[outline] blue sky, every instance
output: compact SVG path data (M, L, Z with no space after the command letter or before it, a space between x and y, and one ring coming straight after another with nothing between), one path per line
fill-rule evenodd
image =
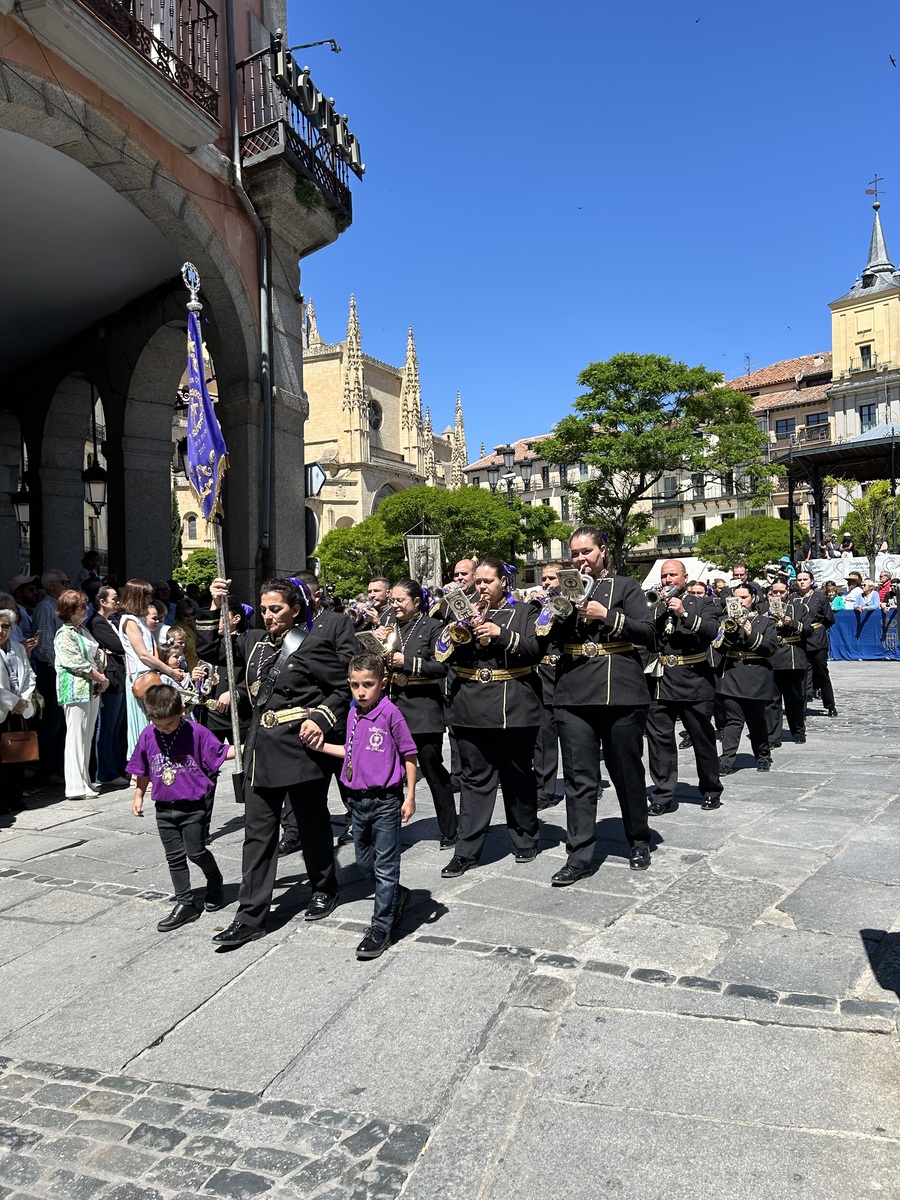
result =
M900 61L900 26L893 3L673 1L617 4L571 0L551 5L491 0L440 5L404 0L347 0L328 8L291 3L288 21L292 43L335 36L344 52L313 49L297 53L360 139L368 174L354 185L354 224L337 242L302 264L302 290L315 301L321 334L329 341L344 337L349 294L357 295L364 352L402 365L408 324L415 328L423 392L437 430L451 422L457 388L463 394L470 459L480 447L545 431L571 408L583 366L623 351L656 352L733 376L780 359L830 348L829 302L849 290L865 261L873 216L865 189L876 171L885 178L882 215L889 252L900 258L900 171L896 170L900 77L888 54Z

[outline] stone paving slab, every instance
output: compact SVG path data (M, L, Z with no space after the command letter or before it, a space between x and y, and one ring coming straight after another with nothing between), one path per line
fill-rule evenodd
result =
M676 1124L662 1114L558 1102L542 1098L530 1104L519 1127L519 1138L482 1193L487 1200L520 1200L524 1197L552 1197L564 1190L567 1200L595 1200L602 1196L647 1200L695 1200L699 1197L719 1197L725 1200L808 1200L846 1200L848 1179L853 1195L897 1198L900 1157L896 1142L882 1138L860 1138L679 1116ZM468 1194L460 1191L449 1193L460 1200Z
M826 1129L851 1133L900 1135L900 1106L887 1107L879 1100L882 1088L900 1091L900 1064L890 1039L818 1029L793 1029L729 1021L701 1021L680 1015L579 1009L565 1013L537 1092L563 1102L619 1107L799 1129ZM602 1023L602 1039L594 1034ZM634 1069L637 1054L642 1069Z

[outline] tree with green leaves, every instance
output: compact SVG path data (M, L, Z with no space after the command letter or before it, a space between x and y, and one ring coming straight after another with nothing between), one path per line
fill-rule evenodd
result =
M317 550L322 564L323 580L340 595L348 596L364 589L373 574L383 574L393 580L407 573L405 538L407 533L427 533L441 536L445 567L473 553L508 558L511 541L518 555L523 555L537 543L566 538L571 528L560 523L554 510L548 506L531 506L514 496L511 508L505 494L495 494L483 488L469 487L454 490L424 486L404 490L383 500L376 513L351 529L337 529L324 536Z
M629 551L655 530L650 514L641 504L665 475L676 479L674 500L695 486L697 475L707 482L739 471L741 495L747 500L768 494L772 469L761 460L767 443L753 416L751 397L723 386L723 375L658 355L625 353L588 365L577 380L587 391L573 402L575 411L557 423L553 437L540 442L541 456L562 466L584 461L592 469L590 478L569 488L576 496L578 520L602 526L609 536L611 554L618 569L623 570Z
M723 570L729 571L733 565L739 562L745 563L752 577L764 576L766 565L775 562L785 554L791 554L789 522L776 517L764 516L752 516L722 522L698 537L695 551L704 560ZM802 540L808 535L804 525L794 523L795 540Z
M867 556L869 560L869 573L871 578L876 578L875 559L885 541L892 551L894 522L900 517L897 497L891 497L890 484L887 480L877 480L863 485L863 495L853 495L860 485L857 481L827 478L825 482L849 505L851 510L841 524L841 529L852 537L857 554Z
M173 574L173 579L184 587L190 584L197 584L202 589L206 589L217 574L215 549L209 548L197 548L189 553L183 565L176 568Z

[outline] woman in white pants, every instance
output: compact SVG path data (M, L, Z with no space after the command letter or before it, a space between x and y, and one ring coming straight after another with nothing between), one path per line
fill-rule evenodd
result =
M100 793L92 787L90 776L90 752L102 693L109 684L103 670L103 654L96 640L83 624L88 614L88 597L82 592L70 589L61 593L58 599L57 614L63 623L57 632L54 641L58 703L64 709L66 722L65 765L65 793L68 800L91 799Z

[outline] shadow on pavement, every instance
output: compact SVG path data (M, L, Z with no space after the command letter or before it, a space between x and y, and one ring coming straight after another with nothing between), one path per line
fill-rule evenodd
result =
M883 930L861 929L860 933L874 976L881 987L888 991L893 991L900 1002L900 932L887 932Z

